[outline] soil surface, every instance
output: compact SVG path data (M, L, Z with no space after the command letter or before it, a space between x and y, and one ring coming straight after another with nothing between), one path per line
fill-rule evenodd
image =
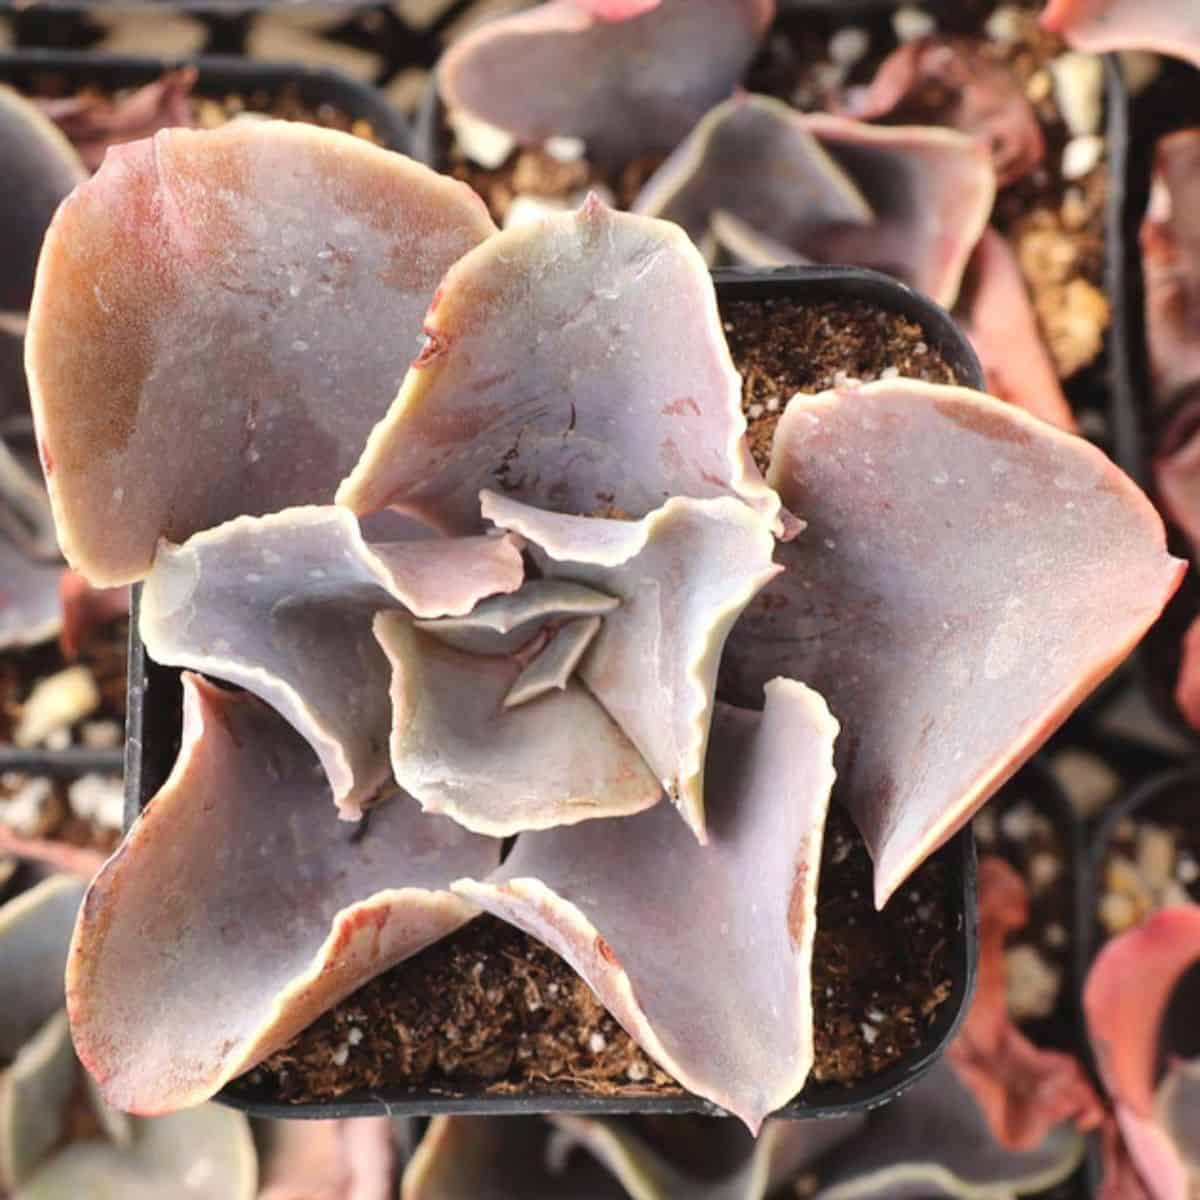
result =
M643 1054L563 960L525 934L486 914L455 934L365 985L232 1087L240 1097L297 1102L328 1099L351 1092L412 1088L443 1095L472 1094L679 1095L680 1087ZM945 869L938 859L927 863L881 914L872 908L870 858L847 816L838 808L830 813L823 859L813 971L816 1047L813 1082L850 1083L877 1073L920 1046L937 1010L952 991L947 966L954 910Z
M785 299L758 301L734 301L721 304L724 327L731 354L743 378L743 404L752 454L762 471L767 467L776 425L790 398L798 392L815 393L854 381L865 382L899 375L943 384L960 382L939 349L926 343L921 326L905 317L861 302L830 302L812 306Z
M1044 337L1063 380L1098 360L1111 315L1103 284L1105 246L1104 214L1108 172L1103 155L1093 168L1074 180L1063 175L1064 150L1071 136L1058 104L1050 65L1068 50L1062 40L1039 29L1035 19L1041 4L988 0L959 0L937 7L933 33L968 37L988 59L1010 69L1031 103L1045 139L1046 153L1041 167L999 193L992 223L1010 239L1028 284ZM869 83L882 60L899 44L889 13L861 14L839 20L821 12L781 12L763 50L746 77L748 89L775 95L805 110L823 110L833 87ZM834 63L829 46L832 35L853 26L868 37L866 52L846 69ZM1020 9L1015 38L1004 41L986 34L988 20L999 7ZM928 113L911 104L896 120L929 124L942 97L930 96Z

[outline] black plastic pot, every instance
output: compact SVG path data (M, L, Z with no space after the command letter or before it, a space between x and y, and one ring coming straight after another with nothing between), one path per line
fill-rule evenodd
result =
M219 98L231 92L246 96L259 91L271 97L292 91L308 106L328 105L355 118L366 119L387 147L407 153L410 147L410 130L401 116L372 88L334 70L307 68L298 64L270 63L224 56L206 56L176 60L94 54L86 52L31 49L0 54L0 81L24 91L41 92L54 85L56 94L68 95L90 84L109 89L132 87L153 81L171 68L191 64L199 70L195 94Z
M273 96L291 90L308 106L326 104L353 117L367 119L380 138L393 150L409 151L408 124L372 89L336 72L282 64L266 64L233 58L211 57L174 61L124 56L107 56L75 51L26 50L0 53L0 82L37 95L49 89L65 96L91 84L109 90L136 86L159 78L165 71L188 60L198 68L197 95L219 97L232 92L247 95L258 91ZM124 751L92 751L77 747L61 751L20 749L0 744L0 771L10 770L57 777L72 777L91 771L116 774L123 769Z
M1152 462L1159 438L1173 414L1155 412L1146 340L1143 273L1138 234L1148 203L1155 150L1160 137L1177 129L1200 125L1200 72L1180 62L1164 59L1160 75L1141 95L1127 103L1123 126L1113 129L1114 149L1109 238L1111 244L1109 293L1113 304L1112 366L1111 399L1115 457L1121 467L1153 495ZM1185 722L1173 699L1183 635L1200 610L1200 580L1192 570L1162 616L1140 646L1134 660L1140 679L1156 709L1173 728L1196 741L1200 735ZM1181 557L1195 559L1185 537L1171 529L1171 550ZM1126 95L1118 67L1110 64L1110 72Z
M949 901L957 915L949 957L952 988L920 1048L878 1076L851 1086L811 1083L780 1115L798 1118L829 1118L874 1107L895 1097L933 1065L961 1021L973 991L976 967L976 864L974 840L968 828L938 853L947 870ZM221 1093L220 1100L258 1116L282 1118L326 1118L381 1114L410 1116L469 1112L495 1114L560 1112L677 1114L690 1113L718 1114L720 1110L697 1097L590 1097L559 1090L551 1094L492 1096L480 1089L453 1096L399 1088L343 1097L336 1101L298 1105L247 1100L234 1086ZM786 268L771 272L725 271L715 274L719 301L787 297L814 305L830 301L864 301L919 322L928 343L938 348L968 387L979 385L981 371L972 349L948 315L929 300L883 275L849 268ZM138 596L135 588L129 669L126 778L126 822L130 824L168 775L179 747L181 696L179 672L149 662L136 631Z

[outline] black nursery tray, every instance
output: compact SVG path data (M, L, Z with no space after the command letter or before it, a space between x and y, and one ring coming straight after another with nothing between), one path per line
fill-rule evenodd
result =
M974 987L976 966L976 860L974 839L968 827L951 840L936 856L944 876L952 939L945 958L951 987L919 1046L879 1074L850 1085L811 1082L779 1115L795 1118L826 1118L875 1107L893 1098L923 1075L937 1060L963 1018ZM518 1114L557 1112L677 1114L684 1113L721 1114L711 1103L687 1094L651 1095L641 1093L598 1096L560 1087L551 1093L493 1094L482 1085L448 1094L442 1084L437 1091L392 1086L321 1102L291 1103L248 1097L235 1083L217 1097L256 1116L280 1118L327 1118L384 1114L412 1116L452 1113ZM978 387L981 371L972 349L947 314L927 299L881 274L849 268L785 268L770 272L724 271L715 274L719 302L788 298L804 305L863 302L917 322L927 343L939 350L963 384ZM136 631L138 596L135 588L130 648L126 760L126 824L130 824L167 777L179 748L181 691L179 672L149 662Z
M1153 495L1152 463L1159 434L1164 431L1172 413L1155 414L1146 339L1143 272L1138 233L1148 204L1155 150L1160 137L1179 129L1200 126L1200 72L1180 62L1163 58L1160 76L1139 96L1127 101L1121 124L1110 131L1113 142L1113 194L1110 215L1110 295L1113 301L1112 368L1111 396L1114 457L1122 468ZM1200 610L1200 582L1194 569L1188 573L1163 615L1139 646L1134 660L1141 682L1157 711L1173 728L1196 741L1199 735L1184 720L1173 699L1180 662L1182 637ZM1182 558L1194 558L1189 544L1177 530L1169 529L1171 551ZM1120 69L1111 65L1110 72L1119 79Z

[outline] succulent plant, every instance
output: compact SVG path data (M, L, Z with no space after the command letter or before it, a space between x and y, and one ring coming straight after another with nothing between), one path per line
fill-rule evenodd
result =
M1049 0L1041 15L1041 26L1052 32L1061 34L1072 46L1087 52L1098 53L1130 49L1147 50L1185 59L1200 67L1200 14L1190 0L1149 0L1143 3L1136 0Z
M251 1200L255 1194L256 1164L248 1123L242 1115L213 1104L155 1121L132 1119L107 1106L80 1070L71 1046L63 999L62 980L72 925L84 890L84 881L54 874L0 906L0 977L5 981L0 1040L0 1189L15 1200L65 1200L80 1196L129 1200L185 1193L200 1200ZM82 1124L95 1130L86 1137L71 1133Z
M1200 906L1163 908L1135 928L1108 941L1094 961L1085 985L1083 1000L1089 1036L1101 1076L1114 1105L1121 1137L1146 1194L1153 1200L1185 1200L1200 1182L1200 1143L1195 1105L1200 1101L1200 1060L1194 1056L1194 988L1200 956ZM1118 1160L1109 1163L1113 1176L1121 1169Z
M439 64L439 88L450 111L502 130L521 144L539 146L553 137L580 138L593 162L619 167L643 155L671 150L708 108L733 92L774 15L775 0L601 0L554 0L513 16L488 22L450 48ZM525 85L532 76L539 80L536 89Z
M895 380L794 399L780 421L769 479L761 479L746 446L739 388L703 257L676 225L587 203L579 212L496 234L467 190L401 158L326 131L258 123L211 133L170 131L120 149L62 207L46 240L32 311L28 368L59 537L76 567L100 583L145 579L142 634L152 655L247 689L238 693L186 674L182 747L174 771L91 886L72 941L67 1000L78 1051L111 1103L146 1115L203 1101L367 979L488 909L545 941L578 971L647 1052L688 1087L734 1112L752 1130L802 1087L813 1057L809 971L821 838L834 775L876 861L878 903L954 833L1143 633L1179 581L1147 499L1095 449L980 393Z
M1021 879L999 858L980 863L981 984L964 1025L941 1062L899 1098L878 1111L813 1122L768 1121L757 1141L735 1123L696 1117L657 1121L556 1116L549 1119L435 1118L404 1173L402 1200L466 1200L482 1195L523 1200L567 1195L595 1200L680 1200L760 1200L807 1174L815 1177L802 1193L823 1200L895 1200L903 1196L998 1200L1043 1191L1069 1176L1084 1158L1084 1134L1099 1126L1104 1112L1079 1063L1065 1054L1037 1049L1013 1026L1005 1009L1003 939L1028 919L1028 896Z

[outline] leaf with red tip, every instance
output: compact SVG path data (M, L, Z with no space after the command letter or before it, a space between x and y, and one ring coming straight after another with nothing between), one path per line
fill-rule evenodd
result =
M69 561L95 584L116 586L145 575L160 536L176 542L237 515L270 513L292 505L327 502L360 452L368 432L390 404L419 338L421 315L446 268L493 231L482 205L469 189L358 138L299 122L233 123L215 131L172 130L113 149L98 173L62 206L47 236L30 317L27 353L32 400L62 547Z
M0 310L20 311L28 307L33 287L36 264L43 237L59 204L88 173L68 141L33 105L7 86L0 85L0 161L5 165L0 185L0 260L5 264L0 280Z
M1200 249L1200 128L1179 130L1160 139L1156 147L1148 207L1139 233L1144 276L1146 339L1156 404L1169 409L1184 393L1200 384Z
M184 66L166 72L157 79L122 94L107 96L99 92L84 91L67 97L37 100L38 107L62 132L76 149L89 170L98 170L109 147L130 141L150 137L160 130L175 127L193 127L195 123L190 96L199 75L195 66Z
M1049 0L1041 16L1041 25L1049 31L1060 34L1075 48L1093 53L1133 49L1148 50L1184 59L1200 67L1200 10L1192 0Z
M761 480L744 439L740 378L728 354L709 271L693 245L671 224L609 210L592 198L579 211L503 231L456 264L447 275L426 321L427 346L336 499L361 514L392 506L453 533L480 531L479 490L495 486L515 499L555 511L586 515L603 509L640 517L672 496L738 496L775 522L779 502ZM663 346L679 346L681 353L663 355Z
M253 1200L257 1192L257 1163L250 1123L243 1114L213 1103L188 1112L135 1123L130 1147L120 1147L98 1140L76 1141L59 1153L20 1190L14 1200L73 1200L85 1196L90 1200L162 1200L166 1197L185 1197L189 1200Z
M584 584L621 599L621 607L608 614L579 675L639 750L698 839L705 840L704 765L718 669L726 637L747 604L782 569L771 562L776 543L765 520L732 498L702 501L674 498L638 522L553 515L487 491L481 496L484 517L530 542L544 575Z
M832 748L838 727L818 695L792 680L771 681L762 713L719 707L708 758L709 845L702 847L665 804L637 816L522 836L502 868L486 881L459 880L453 890L540 939L565 958L642 1048L686 1087L730 1110L756 1133L766 1115L795 1096L806 1080L813 1058L810 972L821 842L832 778Z
M400 607L425 617L467 613L481 598L518 589L524 572L518 543L512 538L436 539L369 546L350 512L332 507L295 509L263 518L243 517L191 538L183 546L162 545L144 587L139 628L149 656L159 663L197 670L249 689L276 709L313 746L326 772L336 802L345 815L356 816L376 792L392 783L386 745L391 723L388 662L373 638L371 621L379 609Z
M250 1068L363 982L466 923L477 911L447 889L462 874L489 870L499 859L499 843L470 834L446 819L424 816L413 799L398 794L376 806L357 828L338 821L313 753L280 717L250 695L229 692L185 673L182 747L174 771L90 887L75 930L67 972L67 1000L77 1052L111 1104L143 1115L177 1110L208 1098L236 1074Z
M733 92L774 14L774 0L660 0L558 0L512 16L488 22L450 48L438 66L441 94L449 108L505 130L525 145L539 145L555 135L582 138L592 161L620 167L643 154L670 151L707 109Z
M730 637L723 663L722 694L745 704L756 704L763 680L781 672L822 690L842 725L839 788L875 860L876 902L881 905L923 859L953 834L1127 654L1160 612L1183 576L1184 564L1168 556L1162 522L1144 495L1099 450L1004 403L968 390L900 380L793 398L776 432L770 477L786 504L809 523L803 534L777 551L786 571L757 596Z
M771 244L788 246L801 258L873 268L892 273L947 306L954 303L968 259L987 222L995 194L995 177L986 153L965 136L949 130L920 127L877 127L842 117L801 113L770 97L745 94L715 108L649 181L635 204L635 211L679 221L696 238L703 235L716 212L728 212Z
M991 157L999 186L1005 187L1027 176L1040 165L1046 148L1036 113L1012 69L991 58L978 38L923 37L903 43L882 62L869 86L848 88L838 97L833 111L862 120L949 127L973 138Z
M988 392L1068 432L1077 432L1076 420L1062 389L1054 363L1040 333L1037 320L1018 262L1005 237L990 227L985 230L969 262L956 312L982 362Z
M428 812L445 814L469 829L499 837L604 817L625 816L644 811L662 798L658 782L630 740L582 685L568 681L564 690L516 707L505 707L505 699L524 672L521 657L474 657L417 630L400 614L380 614L375 623L376 636L391 663L393 726L390 742L392 771L396 779Z

